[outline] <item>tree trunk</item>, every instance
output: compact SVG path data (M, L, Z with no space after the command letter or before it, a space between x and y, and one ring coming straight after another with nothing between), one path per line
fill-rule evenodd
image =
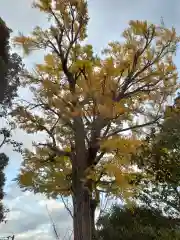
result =
M74 216L73 218L74 236L74 240L92 240L92 225L91 210L90 203L91 197L89 194L88 190L84 189L83 188L82 184L81 183L81 187L78 188L75 193L73 197Z
M79 116L74 116L74 122L73 126L75 130L75 155L72 156L72 179L73 201L73 218L74 236L74 240L93 240L93 232L94 226L92 226L94 219L92 222L91 199L92 199L91 192L91 184L84 183L82 181L86 176L85 172L90 165L89 164L88 153L86 148L85 139L86 135L82 118ZM93 214L94 217L94 211Z
M90 205L91 209L91 220L92 234L92 239L95 240L97 239L97 237L95 225L95 212L98 205L98 201L94 199L91 199L91 207Z

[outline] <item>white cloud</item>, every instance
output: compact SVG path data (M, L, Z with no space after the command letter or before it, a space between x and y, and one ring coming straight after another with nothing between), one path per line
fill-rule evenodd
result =
M62 238L66 233L66 232L72 230L72 220L61 201L51 199L49 200L44 197L44 196L39 194L35 195L30 192L22 192L16 184L17 183L13 183L7 187L7 194L4 200L5 205L10 209L10 211L7 217L8 219L7 223L2 223L0 226L0 232L2 236L7 236L11 234L15 235L17 240L24 239L30 240L31 239L45 239L49 240L54 239L54 234L50 218L49 218L46 206L47 205L48 209L59 234Z

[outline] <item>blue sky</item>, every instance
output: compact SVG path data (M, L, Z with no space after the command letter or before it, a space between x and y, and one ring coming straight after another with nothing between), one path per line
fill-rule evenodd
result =
M153 0L149 1L145 0L89 0L89 9L90 19L88 29L88 42L92 44L94 47L95 52L99 53L107 44L110 40L119 40L122 31L126 28L130 19L147 20L159 24L162 16L167 27L174 26L180 34L180 1L176 0L171 1L167 0ZM11 182L12 178L14 178L20 165L21 157L18 153L14 153L11 148L6 146L3 150L7 153L10 158L10 163L6 170L7 180L6 189L7 194L5 202L11 209L10 221L4 226L0 226L0 233L8 234L10 232L16 233L18 239L52 239L52 232L48 227L48 217L43 205L46 201L51 208L53 216L61 227L60 232L63 232L62 227L66 223L70 221L61 204L54 201L48 201L44 198L42 196L24 193L21 192L16 184ZM31 0L1 0L0 12L0 16L4 19L7 24L13 31L13 35L17 35L19 31L27 34L32 30L34 26L39 25L42 27L46 27L47 23L46 17L35 9L31 9ZM43 52L39 53L36 53L23 60L29 69L35 64L43 60ZM14 134L15 138L23 142L26 146L30 147L32 138L21 131L17 130ZM179 70L180 64L179 51L177 53L176 62ZM30 209L36 209L36 216L34 219L34 212ZM27 233L27 228L31 231ZM34 220L27 220L31 218ZM42 236L42 231L44 235Z

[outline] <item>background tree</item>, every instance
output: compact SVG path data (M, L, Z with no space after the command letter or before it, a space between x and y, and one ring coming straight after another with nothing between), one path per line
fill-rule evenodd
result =
M174 214L179 216L180 210L180 194L179 190L180 178L180 120L180 98L178 94L172 106L167 106L165 113L164 120L160 127L157 131L153 131L141 148L139 154L136 155L134 160L138 163L139 168L145 173L145 176L149 174L150 179L143 179L141 183L143 187L143 191L141 191L139 195L139 199L150 207L154 207L158 208L160 205L162 210L169 214Z
M9 121L8 114L11 106L14 99L17 95L17 91L20 83L19 78L19 74L23 71L23 66L21 58L15 53L11 53L10 50L9 40L11 31L6 25L4 21L0 18L0 122L0 126L4 126L3 122L6 122L6 127L0 128L0 222L4 220L7 209L5 209L2 203L3 198L4 194L3 188L5 183L5 177L4 170L7 165L9 160L7 156L1 151L2 147L6 144L12 144L17 151L21 145L13 140L12 141L11 135L11 131L13 127L12 123Z
M42 192L51 197L57 197L61 194L65 196L72 196L73 204L74 240L92 240L93 218L95 209L99 199L99 192L107 191L117 195L123 194L127 197L134 188L128 183L133 176L130 164L131 154L135 152L141 141L137 135L138 130L143 131L144 127L154 124L160 119L163 106L168 96L173 94L177 88L177 71L172 58L179 40L174 29L168 29L144 22L136 21L130 21L129 28L123 32L124 42L111 42L103 52L104 56L102 60L94 54L92 46L83 44L87 36L86 31L88 21L87 2L82 0L57 1L52 5L51 0L40 0L35 2L34 6L47 14L52 21L49 29L43 30L39 27L35 28L30 37L21 35L15 38L15 43L24 47L25 53L29 53L33 50L40 49L49 49L49 54L45 56L45 64L37 64L34 73L27 74L22 80L21 84L29 88L33 94L33 102L21 101L12 113L21 128L25 129L28 133L43 132L46 136L43 142L35 142L33 150L24 150L24 161L18 179L21 187L38 192ZM131 134L122 134L131 130Z
M7 70L8 59L9 49L9 42L10 30L6 25L4 21L0 18L0 85L0 102L1 104L4 99L5 93L7 89L7 82L5 78L5 77Z
M163 240L180 239L180 233L179 229L180 219L177 219L169 217L163 216L160 211L156 210L152 210L145 208L136 207L132 210L125 207L121 207L117 205L115 205L99 219L97 223L98 229L98 240L134 240L132 239L147 240Z
M11 100L16 96L17 96L17 89L19 85L19 74L23 67L22 61L20 57L15 53L11 53L10 50L9 40L11 31L6 25L4 21L0 18L0 106L4 108L6 106L11 104Z

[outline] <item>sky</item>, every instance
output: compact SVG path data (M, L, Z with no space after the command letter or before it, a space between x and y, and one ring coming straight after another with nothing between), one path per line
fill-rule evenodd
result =
M26 192L22 192L17 185L12 179L17 175L21 160L21 156L17 153L13 152L10 146L6 146L0 151L4 151L10 157L10 163L5 171L7 179L5 190L6 194L4 202L10 209L8 216L9 221L5 224L0 224L0 236L6 236L11 234L15 234L17 240L24 239L28 240L33 239L40 239L49 240L54 239L52 228L49 223L50 222L46 208L46 203L53 218L57 225L58 231L62 239L67 231L71 235L72 225L72 221L67 212L64 208L61 202L53 200L47 200L44 196ZM89 0L89 11L90 19L88 27L88 42L93 45L95 52L100 53L102 49L106 46L109 41L120 39L122 31L127 27L129 20L147 20L159 24L163 17L166 27L174 26L180 34L180 0L175 0L171 1L167 0L153 0L149 1L145 0ZM17 35L20 32L27 34L32 31L37 24L43 28L47 26L47 18L36 10L31 8L31 0L0 0L0 15L13 31L13 35ZM37 52L27 58L22 58L27 68L31 69L35 63L40 63L43 59L43 52ZM13 132L13 138L23 142L26 147L31 147L32 136L29 136L19 129ZM175 59L178 69L180 66L179 50ZM22 51L15 49L20 55ZM42 135L37 137L41 139Z

